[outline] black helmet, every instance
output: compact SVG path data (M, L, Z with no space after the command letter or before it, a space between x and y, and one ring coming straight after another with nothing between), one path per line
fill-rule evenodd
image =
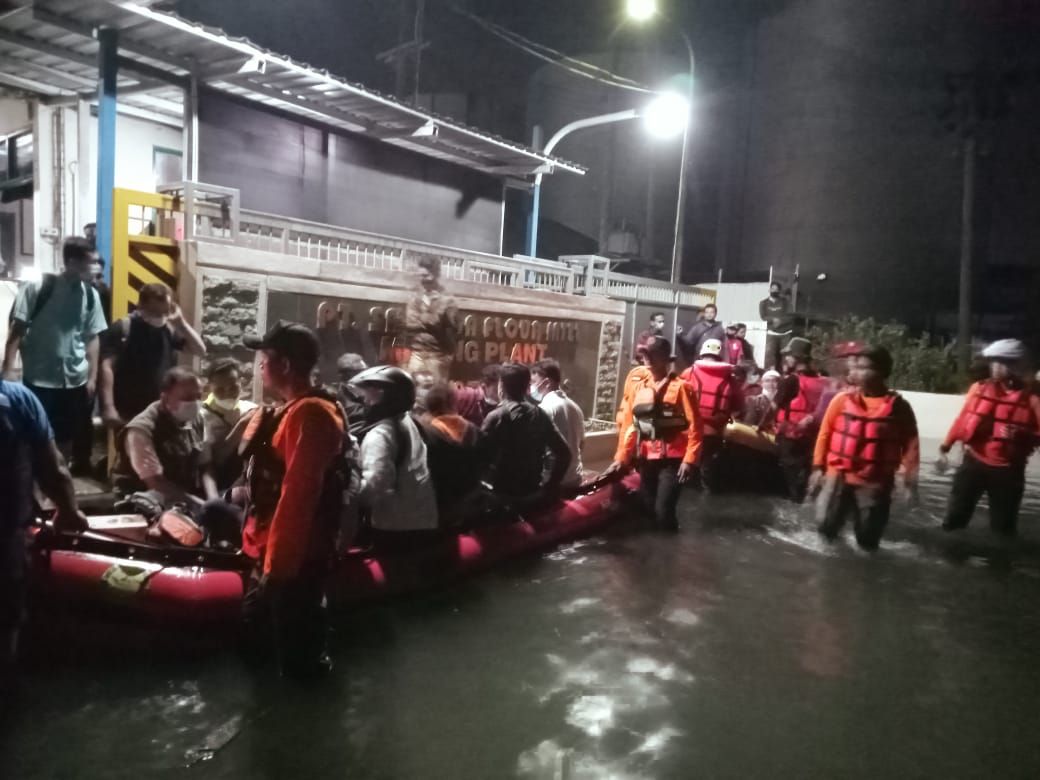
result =
M369 408L372 415L371 422L410 411L415 404L416 396L415 384L410 375L398 367L383 364L363 370L350 380L350 385L362 386L369 385L384 388L384 396L380 403Z

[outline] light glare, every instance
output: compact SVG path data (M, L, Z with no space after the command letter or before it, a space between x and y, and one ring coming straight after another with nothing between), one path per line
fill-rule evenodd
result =
M639 22L646 21L653 17L657 12L657 7L656 0L627 0L626 9L627 15L632 19Z
M659 138L675 137L683 132L689 119L690 105L682 95L670 92L659 95L648 104L643 114L645 128L652 135Z

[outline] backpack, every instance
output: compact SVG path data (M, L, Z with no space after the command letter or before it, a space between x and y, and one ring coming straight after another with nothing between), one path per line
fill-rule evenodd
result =
M51 273L43 274L40 286L33 307L26 325L29 326L37 318L52 296L57 285L58 275ZM96 296L93 287L86 282L82 282L87 298L87 309L88 315L92 314L94 309ZM13 304L9 314L9 327L13 325L15 320Z

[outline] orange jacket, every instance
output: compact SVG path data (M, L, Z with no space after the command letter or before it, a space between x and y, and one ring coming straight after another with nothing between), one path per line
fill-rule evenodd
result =
M1027 385L1020 389L1009 388L1003 383L990 379L973 384L968 393L963 408L951 427L943 444L948 448L960 440L975 458L990 466L1003 467L1022 462L1031 454L1040 436L1040 400Z
M889 393L876 397L867 397L856 391L839 392L828 406L821 424L814 452L814 466L821 468L826 466L829 473L842 472L849 484L883 484L891 482L901 466L906 477L913 478L919 470L920 446L915 416L909 404L899 394Z
M324 551L311 549L320 536L315 534L315 525L323 519L317 518L325 475L333 459L339 455L342 448L346 421L342 419L335 404L322 398L307 397L292 404L281 419L272 440L272 446L285 465L280 495L270 522L260 527L252 517L244 532L245 546L257 548L263 564L263 572L274 579L290 579L297 575L304 564Z
M681 407L688 424L686 428L676 430L666 439L640 441L634 422L633 406L636 393L643 388L659 389L661 385L655 382L648 368L640 374L638 368L631 371L626 381L626 390L618 416L620 431L619 443L614 460L629 465L637 456L649 460L678 458L691 465L698 461L702 443L702 425L693 388L678 376L671 375L663 381L668 383L662 397L664 403Z

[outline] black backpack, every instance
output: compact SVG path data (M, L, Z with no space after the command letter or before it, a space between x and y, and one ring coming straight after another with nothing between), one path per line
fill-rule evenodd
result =
M43 275L40 288L37 294L35 302L26 325L29 326L35 320L51 298L55 290L58 278L56 274L49 273ZM87 296L87 309L88 315L93 313L96 296L92 286L85 282L81 282ZM9 314L9 327L14 324L14 305Z

